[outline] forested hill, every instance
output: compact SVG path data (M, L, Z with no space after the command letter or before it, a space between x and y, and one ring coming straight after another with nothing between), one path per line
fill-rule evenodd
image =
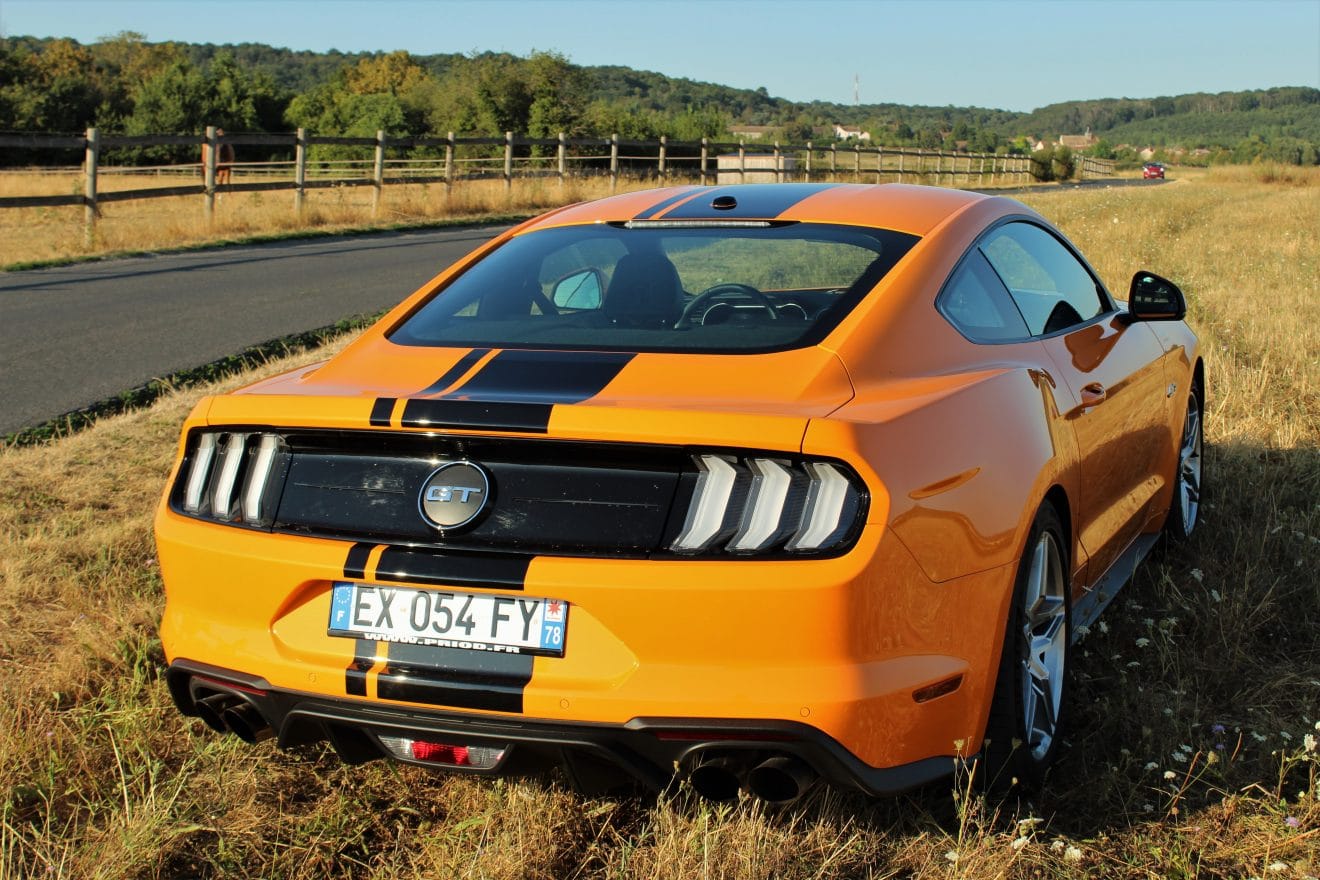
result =
M254 43L231 45L152 43L128 33L83 46L72 40L16 37L0 40L0 131L74 132L93 124L106 130L135 133L194 130L210 122L236 130L287 130L298 125L323 134L370 134L379 128L403 134L528 132L533 134L617 132L626 137L727 138L750 126L769 127L762 134L789 142L830 140L835 123L860 127L881 143L951 149L1022 150L1032 142L1091 131L1099 140L1091 149L1101 155L1149 146L1197 153L1202 160L1247 161L1259 157L1314 164L1320 142L1320 90L1300 86L1227 93L1064 102L1025 113L983 108L796 102L769 95L765 89L740 89L617 66L578 66L551 52L522 58L498 53L424 55L295 51Z

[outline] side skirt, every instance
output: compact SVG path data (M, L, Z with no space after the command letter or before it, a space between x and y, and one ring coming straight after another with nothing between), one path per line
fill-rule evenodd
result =
M1159 535L1139 535L1127 549L1111 566L1102 578L1079 600L1074 605L1072 611L1072 642L1077 643L1080 627L1088 627L1095 623L1103 611L1118 593L1132 578L1138 565L1145 559L1158 540Z

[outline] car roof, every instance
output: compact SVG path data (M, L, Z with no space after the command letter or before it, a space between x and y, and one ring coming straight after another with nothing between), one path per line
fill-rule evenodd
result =
M567 207L529 223L521 232L545 228L603 222L682 220L692 221L773 220L861 225L924 235L968 206L994 198L983 194L944 188L898 184L769 183L720 186L676 186L627 193Z

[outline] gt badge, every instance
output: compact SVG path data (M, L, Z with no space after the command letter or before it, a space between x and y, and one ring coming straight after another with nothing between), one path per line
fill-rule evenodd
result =
M419 510L423 519L430 525L442 531L461 527L473 521L486 506L490 493L489 479L484 469L473 463L462 461L445 463L430 474L422 485L419 497Z

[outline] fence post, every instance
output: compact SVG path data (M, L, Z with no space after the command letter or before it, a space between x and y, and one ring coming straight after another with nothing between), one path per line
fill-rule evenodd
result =
M745 140L740 139L738 152L739 158L739 183L745 183L746 166L745 161L746 152L745 147Z
M95 243L96 223L99 211L97 203L97 180L99 156L99 135L96 127L91 127L86 130L86 144L84 168L85 184L84 198L85 212L85 223L84 234L86 246L90 247Z
M898 153L898 182L902 184L904 173L904 159L906 152L904 148L900 147Z
M837 143L831 143L830 148L831 152L830 157L830 182L837 182Z
M860 142L854 143L854 152L853 175L854 182L860 182Z
M666 174L667 135L661 135L659 144L658 163L658 175L661 181L665 180Z
M562 188L565 184L566 178L566 164L567 160L566 151L566 134L562 131L558 133L557 156L557 160L559 184Z
M775 141L773 145L773 158L775 174L775 183L783 182L782 169L782 156L779 142Z
M504 187L506 194L511 193L512 179L513 151L513 131L505 131L505 138L504 163Z
M305 188L307 149L307 138L305 129L298 128L295 135L294 204L295 216L300 218L303 214L305 207Z
M373 179L372 218L378 217L383 185L383 176L386 136L384 130L377 130L374 158Z
M709 143L707 137L702 137L701 142L700 171L700 183L704 186L707 182L707 168Z
M611 177L611 191L617 190L619 178L619 137L617 133L613 133L611 137L610 171Z
M447 132L445 151L445 167L444 174L446 189L446 196L447 200L451 196L454 179L455 149L455 135L453 131Z
M812 171L812 162L813 144L811 140L808 140L806 146L805 181L810 183Z
M876 183L883 183L884 168L883 170L883 145L877 145L877 163L876 161L877 176Z

